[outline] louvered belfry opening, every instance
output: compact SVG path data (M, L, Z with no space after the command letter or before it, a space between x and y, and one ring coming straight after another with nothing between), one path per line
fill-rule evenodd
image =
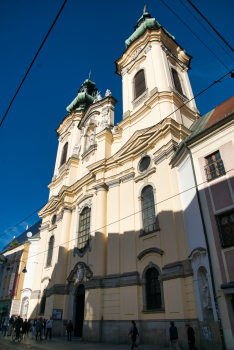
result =
M146 89L145 79L144 70L140 70L135 76L134 82L135 84L135 98L139 97Z
M174 82L175 87L178 92L183 95L183 92L181 84L177 71L174 69L172 69L172 74Z
M62 166L66 161L67 155L68 145L68 141L64 146L63 148L61 160L60 166Z

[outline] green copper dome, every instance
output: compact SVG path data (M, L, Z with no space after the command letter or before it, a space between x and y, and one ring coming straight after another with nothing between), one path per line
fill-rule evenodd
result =
M75 110L86 110L93 102L98 91L96 87L96 84L89 79L86 79L79 89L77 97L76 97L66 109L69 113Z
M134 33L125 41L126 49L138 38L142 35L143 35L146 30L149 29L157 29L162 28L168 36L170 36L174 41L175 37L173 36L161 26L161 24L154 19L149 13L144 13L138 21L136 26L134 28Z

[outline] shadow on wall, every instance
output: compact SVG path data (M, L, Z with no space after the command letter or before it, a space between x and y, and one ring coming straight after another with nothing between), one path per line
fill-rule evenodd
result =
M73 257L73 250L68 251L63 247L59 247L58 256L66 256L66 261L62 260L67 272L67 263L71 261L71 270L69 279L60 284L55 282L56 278L57 263L51 273L42 280L42 290L33 292L38 303L30 312L30 319L41 316L48 319L56 309L58 318L61 310L61 319L53 321L53 336L64 336L68 320L71 318L74 326L74 336L80 331L83 338L88 341L99 341L121 343L130 343L127 334L130 324L130 320L135 317L135 310L139 310L139 316L136 320L140 333L140 342L147 344L153 344L163 346L169 346L169 334L170 320L174 320L179 332L180 346L187 349L186 323L189 322L195 330L197 347L209 350L220 349L221 344L218 321L216 313L205 241L197 199L195 195L186 195L185 212L162 210L159 202L157 206L159 230L152 233L146 234L141 231L126 231L121 234L114 232L108 232L108 242L104 240L106 247L106 255L99 258L108 264L118 262L117 270L125 273L114 273L102 275L94 275L89 280L79 279L78 270L79 263L86 269L87 253L81 258L77 256ZM197 308L199 317L185 318L178 318L181 293L173 287L175 281L184 281L188 276L193 276ZM155 311L150 308L146 288L147 282L142 273L146 268L151 269L157 266L160 272L157 278L162 291L161 310L158 309L155 318L147 317L147 313L151 315ZM211 186L211 193L215 208L226 203L227 193L217 183ZM216 245L219 245L219 234L208 190L201 192L201 197L207 199ZM190 293L184 292L182 297L183 301L184 315L188 314ZM95 235L92 239L92 250L88 253L90 261L94 264L95 250ZM121 292L135 286L137 299L132 298L131 293ZM177 199L168 199L168 205L176 207ZM119 288L119 296L110 293L113 288ZM99 244L103 232L96 232ZM118 315L113 311L117 304L120 310ZM184 224L184 220L187 226L188 236L188 245ZM182 291L194 287L184 285ZM173 316L165 321L165 313ZM162 318L158 318L158 311L162 314ZM222 276L224 284L226 276ZM164 200L163 207L167 205ZM151 259L146 259L147 254ZM108 295L104 292L108 290Z

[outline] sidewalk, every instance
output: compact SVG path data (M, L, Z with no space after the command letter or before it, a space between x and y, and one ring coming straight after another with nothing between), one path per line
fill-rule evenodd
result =
M129 344L100 343L86 342L74 337L71 341L67 341L66 337L60 337L52 338L51 340L35 341L35 339L31 339L31 333L25 340L24 342L23 339L20 343L16 341L14 343L10 337L3 337L3 335L0 335L0 349L4 349L4 345L9 347L11 346L20 349L24 350L32 348L36 349L53 350L73 350L77 349L82 350L97 350L101 349L112 350L110 349L119 350L127 350L131 348L131 344ZM149 345L139 344L139 350L168 350L171 348L160 347L162 346Z

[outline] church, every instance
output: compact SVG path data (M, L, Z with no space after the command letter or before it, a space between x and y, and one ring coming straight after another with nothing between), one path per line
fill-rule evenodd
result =
M193 203L193 219L198 229L190 240L187 226L188 218L185 219L181 185L177 167L171 167L170 161L178 146L191 132L188 128L201 117L196 106L188 74L192 57L176 42L174 37L149 14L145 12L135 25L133 34L125 41L126 49L116 61L116 72L122 79L123 111L122 121L115 125L115 105L117 101L108 89L102 98L95 83L89 79L83 82L76 97L67 108L67 114L56 129L59 142L53 177L49 187L50 193L48 202L39 213L42 223L29 310L30 318L41 316L47 318L53 316L53 334L64 336L67 322L72 319L75 335L89 341L128 342L127 335L131 320L135 320L140 332L141 343L169 346L169 333L170 321L174 321L178 329L180 348L187 348L186 322L195 329L197 347L205 349L221 349L221 340L215 303L209 276L209 263L202 252L200 261L193 264L195 252L201 240L205 251L204 235L197 202ZM198 287L194 284L194 279L201 264L205 264ZM203 333L208 329L213 339L205 340Z

